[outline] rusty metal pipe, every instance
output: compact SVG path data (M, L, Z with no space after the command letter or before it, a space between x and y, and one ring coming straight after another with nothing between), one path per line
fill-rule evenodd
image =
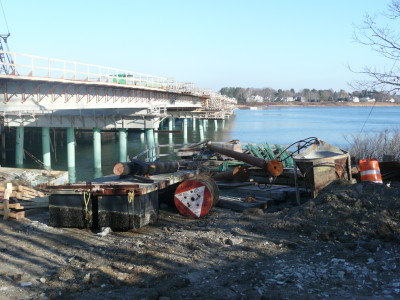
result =
M234 168L235 169L224 171L226 172L221 172L214 175L212 178L217 181L229 181L240 182L244 182L249 180L249 171L247 167L243 166L238 166Z
M283 170L283 163L275 159L276 160L267 160L242 153L209 144L207 144L207 147L214 152L222 154L257 167L259 167L265 171L269 174L273 176L278 176L282 174Z

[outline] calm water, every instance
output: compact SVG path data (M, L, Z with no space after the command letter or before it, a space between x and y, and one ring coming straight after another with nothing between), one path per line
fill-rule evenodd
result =
M359 134L364 125L363 134L370 132L378 132L385 129L400 128L400 107L374 107L371 111L371 107L323 107L319 108L309 107L285 108L266 108L258 110L236 110L234 116L224 122L218 121L216 129L214 121L209 121L205 133L205 139L217 141L227 141L238 138L242 143L263 143L287 145L308 137L317 137L336 146L345 148L349 145L344 137ZM102 174L93 172L92 146L90 142L78 142L76 149L76 180L87 180L91 178L112 173L112 168L118 161L118 145L117 141L102 142ZM67 152L65 144L57 143L52 159L52 168L59 170L67 170ZM145 144L139 132L130 132L128 136L128 154L131 158L145 149ZM158 133L159 144L166 145L174 143L179 144L184 142L182 134ZM199 128L194 129L189 122L188 138L187 143L194 143L200 141ZM26 145L26 149L41 159L40 148L37 144L32 146ZM28 156L24 167L31 168L38 167ZM3 165L12 167L14 159L11 154ZM163 153L173 153L172 147L163 148ZM176 124L176 129L181 128L179 120Z

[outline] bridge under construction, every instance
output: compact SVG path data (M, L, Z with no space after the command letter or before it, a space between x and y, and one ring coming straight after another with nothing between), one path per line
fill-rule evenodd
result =
M124 70L76 62L15 53L0 50L0 96L1 106L0 113L2 132L6 126L16 128L15 153L15 166L23 166L24 142L24 127L40 127L42 131L42 141L43 163L46 168L51 168L50 149L50 128L66 129L68 156L68 167L75 168L75 130L93 130L93 145L94 169L101 169L101 131L119 131L120 162L126 161L127 130L144 130L149 149L155 146L154 131L159 128L161 122L168 122L168 130L174 130L175 119L182 119L182 133L187 136L187 123L190 118L194 124L198 123L201 138L205 121L210 120L223 120L231 115L236 104L236 99L230 98L212 91L198 88L192 83L175 81L171 78L155 76ZM5 138L2 134L2 146L5 147Z

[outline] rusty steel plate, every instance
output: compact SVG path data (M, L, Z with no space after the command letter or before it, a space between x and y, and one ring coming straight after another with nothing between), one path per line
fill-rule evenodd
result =
M209 212L213 205L213 195L211 189L204 183L198 180L187 180L178 186L175 192L174 198L174 202L180 214L186 216L198 218L204 216Z

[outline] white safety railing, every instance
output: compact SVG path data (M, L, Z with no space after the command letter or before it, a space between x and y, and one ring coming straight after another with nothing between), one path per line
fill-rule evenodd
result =
M195 84L190 82L178 82L171 78L156 76L120 69L107 67L96 65L37 56L6 51L0 51L0 56L8 56L10 61L0 61L0 76L15 76L61 80L103 83L121 86L133 86L139 88L145 88L195 96L203 96L209 99L204 104L204 108L210 110L232 109L237 103L236 99L232 98L216 93L210 90L197 88ZM4 74L8 70L12 70L12 74Z
M107 67L96 65L58 59L49 58L5 51L0 52L12 58L12 62L0 61L0 65L16 71L8 75L58 79L74 81L96 82L100 82L119 85L125 85L142 87L155 89L159 89L172 92L189 93L198 95L203 94L193 83L186 83L178 82L170 78L157 76L120 69Z

